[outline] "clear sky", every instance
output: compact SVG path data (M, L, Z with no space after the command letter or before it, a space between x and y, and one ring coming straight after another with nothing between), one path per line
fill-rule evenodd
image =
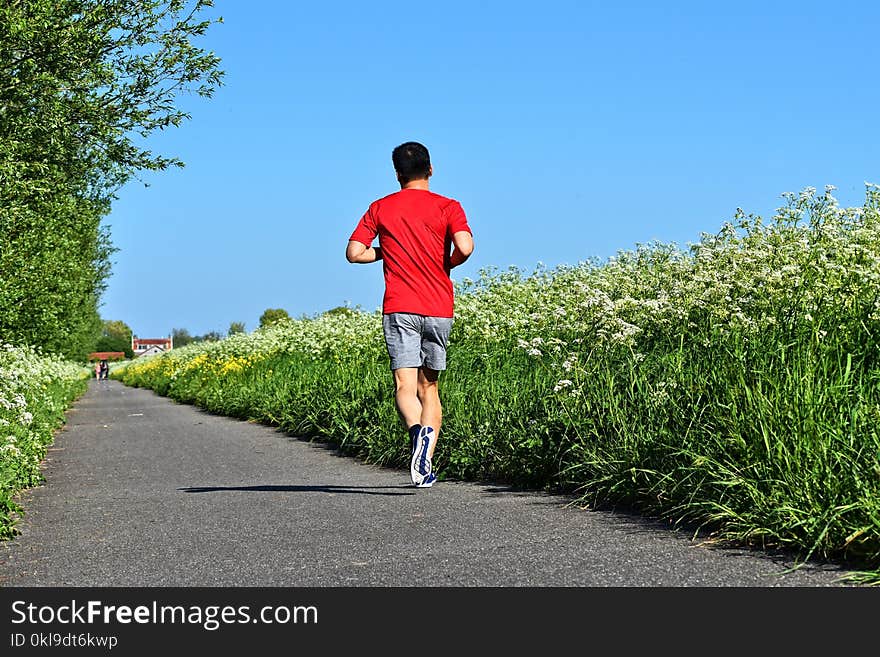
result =
M434 167L431 189L463 203L477 246L469 262L453 271L453 279L476 278L481 268L573 264L656 240L685 246L732 218L737 207L767 217L782 203L781 193L832 184L842 205L862 205L865 182L880 183L880 37L880 4L874 0L695 2L486 1L305 3L282 0L217 0L212 13L225 19L197 43L221 56L226 81L212 99L181 98L192 119L149 140L152 151L184 159L187 167L145 176L122 189L107 222L118 250L101 309L103 318L123 320L141 337L163 336L180 327L195 335L226 330L234 320L253 330L265 308L285 308L291 316L310 315L347 303L372 311L382 305L382 265L351 265L343 257L348 238L370 201L398 190L389 156L394 145L416 140L428 146Z

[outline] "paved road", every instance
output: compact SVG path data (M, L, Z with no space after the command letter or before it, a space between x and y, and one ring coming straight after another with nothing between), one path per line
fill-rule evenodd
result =
M0 586L505 586L649 587L836 586L843 571L833 567L808 566L783 575L788 560L748 551L701 546L687 535L635 517L576 508L566 498L484 484L444 481L426 490L410 488L408 471L370 466L265 426L213 415L113 381L95 382L69 412L69 422L49 451L44 468L46 484L23 494L21 501L28 515L19 525L24 534L0 546Z

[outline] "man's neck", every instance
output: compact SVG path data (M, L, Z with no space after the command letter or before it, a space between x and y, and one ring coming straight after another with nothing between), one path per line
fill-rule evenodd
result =
M412 189L429 190L429 179L419 179L417 180L412 180L406 183L401 185L401 189Z

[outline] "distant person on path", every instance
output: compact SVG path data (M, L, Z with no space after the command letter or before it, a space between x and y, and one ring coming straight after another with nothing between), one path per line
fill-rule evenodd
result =
M109 367L107 360L102 360L100 364L101 372L100 378L104 380L108 379Z
M95 376L97 380L101 380L102 370L101 362L96 360L95 365Z
M350 263L370 263L382 260L385 285L383 304L383 331L395 385L395 405L408 431L412 449L410 466L412 483L418 487L430 487L437 480L431 464L442 420L442 410L438 389L439 372L446 369L446 351L453 320L454 292L449 270L467 261L474 248L472 233L460 202L429 191L429 179L433 172L428 149L418 142L406 142L392 150L392 162L401 189L372 203L357 225L347 245L346 258ZM370 246L378 235L378 246Z

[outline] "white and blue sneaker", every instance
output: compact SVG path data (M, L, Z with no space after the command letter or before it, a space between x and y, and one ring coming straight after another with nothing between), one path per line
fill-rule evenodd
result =
M418 442L418 436L422 427L420 424L415 424L410 427L408 431L411 441L411 449L414 454L416 450Z
M429 447L434 436L434 429L431 427L420 427L417 435L413 442L413 452L411 458L411 480L416 487L430 487L436 479L431 470L431 461L428 455Z
M409 428L409 434L411 441L411 478L414 485L417 483L417 471L415 468L416 459L418 451L419 441L419 436L422 426L417 423Z

